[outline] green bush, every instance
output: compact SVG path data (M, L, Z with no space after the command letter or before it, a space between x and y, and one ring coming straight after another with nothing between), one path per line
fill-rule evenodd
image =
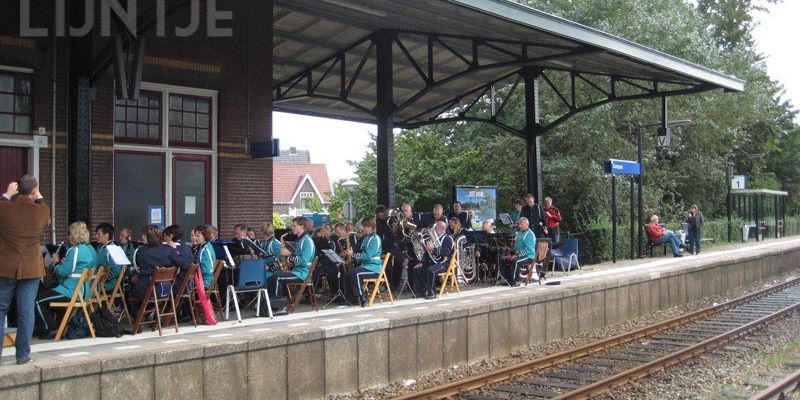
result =
M592 219L581 223L582 233L571 235L584 238L580 242L581 259L588 263L598 263L612 260L612 227L610 221L601 219ZM713 238L713 242L704 244L705 247L728 243L728 222L726 217L721 219L707 219L702 234L704 238ZM630 254L630 225L626 223L617 224L617 259L628 259ZM739 218L732 218L731 223L731 243L741 243L741 233L744 222ZM786 236L800 234L800 217L786 217ZM678 222L668 224L667 228L677 233L681 228ZM648 240L645 232L643 232L643 249L645 252ZM638 228L634 226L634 235L638 234Z
M800 216L787 216L784 221L785 235L790 236L800 235Z

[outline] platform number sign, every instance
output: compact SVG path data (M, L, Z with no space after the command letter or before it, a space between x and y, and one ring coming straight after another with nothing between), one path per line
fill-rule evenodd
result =
M660 128L659 127L656 138L657 142L657 147L667 147L671 146L672 139L671 134L671 130L667 129L666 133Z
M731 189L735 190L740 189L745 189L746 187L746 177L743 175L734 175L732 176L731 177Z

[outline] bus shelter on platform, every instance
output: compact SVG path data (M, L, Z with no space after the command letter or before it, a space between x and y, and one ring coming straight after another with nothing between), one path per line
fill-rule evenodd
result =
M729 215L734 214L743 219L742 236L744 242L753 237L758 241L771 236L775 238L785 237L785 226L786 206L785 201L788 196L788 192L768 189L739 189L730 191L731 196L729 202Z

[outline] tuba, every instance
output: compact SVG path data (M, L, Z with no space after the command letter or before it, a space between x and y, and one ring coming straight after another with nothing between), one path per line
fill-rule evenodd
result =
M468 244L467 236L460 236L456 241L455 246L457 250L457 264L467 284L474 283L478 277L478 264L475 255L475 244Z

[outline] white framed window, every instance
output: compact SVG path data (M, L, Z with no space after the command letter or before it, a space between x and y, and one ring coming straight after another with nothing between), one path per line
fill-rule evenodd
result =
M131 161L132 155L159 155L163 160L157 177L142 177L141 185L150 181L161 185L163 204L143 204L145 200L137 202L125 201L132 193L126 195L125 190L136 190L134 183L115 181L115 221L118 225L128 223L117 219L117 215L127 214L129 220L151 205L164 205L166 225L174 223L188 226L203 223L217 224L217 183L218 169L217 165L218 127L217 109L218 105L218 91L143 82L140 100L134 101L114 101L115 164L120 166ZM135 207L134 214L129 210L117 212L116 207ZM116 176L125 179L115 171Z

